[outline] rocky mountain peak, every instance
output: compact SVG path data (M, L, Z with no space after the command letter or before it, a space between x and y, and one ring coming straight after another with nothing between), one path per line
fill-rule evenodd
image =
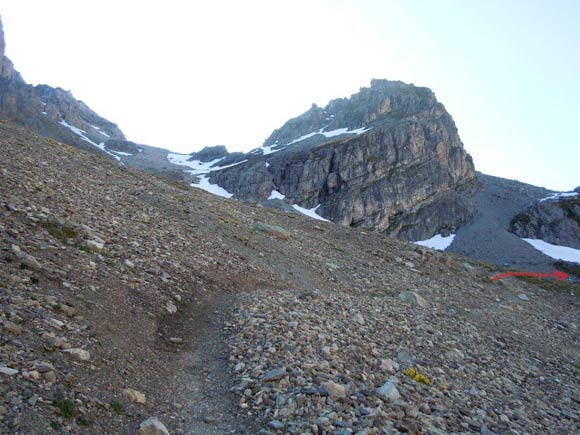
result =
M323 108L313 104L309 110L301 115L288 121L279 129L275 130L269 138L265 141L264 146L271 146L275 144L287 144L305 135L315 132L327 132L345 128L351 130L368 127L378 121L394 121L429 109L436 108L441 112L445 110L442 105L438 103L434 94L430 89L396 81L373 79L370 87L363 87L349 98L340 98L332 100Z
M239 159L239 165L211 172L210 180L242 200L261 201L283 197L288 204L311 210L332 221L343 225L375 229L397 237L415 240L452 232L470 217L471 211L465 197L477 183L471 158L465 151L452 118L430 89L395 81L373 80L370 87L364 87L351 97L332 100L323 108L313 105L303 114L290 120L271 134L262 147Z

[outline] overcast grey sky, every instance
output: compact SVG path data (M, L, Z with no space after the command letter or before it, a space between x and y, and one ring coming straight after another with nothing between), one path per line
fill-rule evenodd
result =
M130 140L188 153L207 145L224 144L231 150L247 150L260 146L273 129L308 109L313 102L323 106L332 98L349 96L374 78L395 79L431 88L455 119L461 137L479 171L566 191L580 184L580 142L578 130L580 115L580 2L572 0L398 1L297 1L131 1L1 0L0 6L7 43L7 53L28 83L44 83L68 89L104 117L118 124Z

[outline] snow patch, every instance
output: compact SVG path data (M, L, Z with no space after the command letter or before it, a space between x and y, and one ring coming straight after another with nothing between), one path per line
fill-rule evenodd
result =
M548 200L557 200L561 198L578 196L578 192L558 192L542 199L541 198L539 202L547 201Z
M580 263L580 249L577 249L564 246L554 245L538 239L529 239L523 238L523 240L532 245L536 249L540 251L551 258L558 259L571 262Z
M188 154L168 153L167 160L175 164L189 167L193 170L189 172L195 175L208 173L210 171L210 167L215 164L224 159L222 158L215 159L209 162L202 162L198 160L188 161L188 159L192 156Z
M84 135L87 133L85 131L69 124L64 120L60 120L60 124L74 132L76 134L81 137L81 139L100 149L120 162L121 158L119 156L107 150L103 142L97 144Z
M285 195L281 194L280 192L276 190L272 190L271 194L268 198L268 200L275 199L285 199Z
M118 161L121 161L121 158L118 156L107 150L103 142L99 143L98 145L93 142L92 143L89 139L89 142L106 153L114 158Z
M321 131L319 132L328 138L340 135L347 134L361 134L365 132L370 130L372 128L368 128L362 127L361 128L353 130L349 130L348 128L341 128L333 130L326 132Z
M265 162L266 169L267 168L271 167L269 166L271 165L267 162Z
M111 150L111 152L112 152L119 155L124 156L133 156L134 154L119 151Z
M268 155L280 151L285 148L289 146L320 134L328 138L346 134L361 134L365 132L370 130L371 128L362 127L354 130L350 130L347 128L341 128L325 132L324 130L326 126L318 131L309 133L302 136L283 145L279 145L277 141L272 145L268 146L264 146L255 150L251 151L251 153L256 153L262 150L262 155Z
M412 242L415 244L442 251L448 248L455 238L455 233L445 237L440 234L438 234L427 240L418 241Z
M99 127L91 124L91 126L99 132L99 133L108 138L110 138L110 135L109 135L105 132Z
M168 153L167 160L175 164L189 167L191 170L186 172L196 175L205 174L210 172L228 168L247 162L247 159L229 165L221 166L216 166L214 167L212 166L225 159L225 157L215 159L209 162L202 162L198 160L189 161L188 159L192 156L188 154Z
M211 184L207 175L199 175L199 183L192 183L191 186L199 188L215 195L220 196L226 198L230 198L234 195L216 184Z
M317 214L316 211L320 206L320 204L319 204L315 207L311 209L307 209L295 204L291 206L300 213L312 218L323 221L330 222L330 221Z

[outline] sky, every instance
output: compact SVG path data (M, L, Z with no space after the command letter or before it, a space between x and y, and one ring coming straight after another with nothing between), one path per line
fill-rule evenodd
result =
M273 130L316 104L324 107L331 99L350 96L375 78L398 80L431 88L453 117L467 151L472 155L477 171L564 191L580 184L580 0L481 0L451 1L327 0L161 1L103 0L92 3L68 0L0 0L0 6L7 46L6 53L28 83L44 83L71 91L100 115L118 124L130 140L187 154L208 145L225 144L230 151L246 151L260 146Z

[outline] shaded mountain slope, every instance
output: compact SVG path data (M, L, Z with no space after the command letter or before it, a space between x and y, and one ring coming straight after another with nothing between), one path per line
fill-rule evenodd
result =
M516 181L482 174L478 174L478 178L483 188L471 199L471 204L475 211L473 219L458 230L455 238L448 251L462 254L500 265L510 265L518 268L549 272L553 269L554 260L534 248L509 231L510 220L524 209L539 200L551 194L549 190Z
M104 433L135 434L141 421L156 415L172 434L275 433L405 432L410 433L576 433L580 428L578 413L580 359L570 343L578 342L578 299L569 293L578 287L565 285L566 292L554 293L516 279L491 284L489 266L462 257L432 251L358 229L346 228L211 195L117 165L109 159L47 139L10 123L0 122L0 297L1 301L0 386L0 431L10 433L50 433L56 426L63 433L99 434ZM429 386L408 376L410 366L429 379ZM126 388L145 394L145 404L137 395Z
M540 239L548 243L580 249L580 186L576 191L563 194L557 194L543 199L526 208L516 215L510 223L510 231L522 238Z

